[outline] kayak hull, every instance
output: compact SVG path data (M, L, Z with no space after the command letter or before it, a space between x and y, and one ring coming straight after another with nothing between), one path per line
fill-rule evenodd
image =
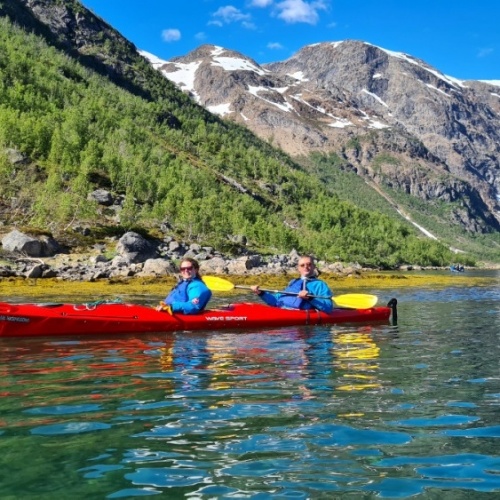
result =
M0 337L67 336L86 336L94 334L123 334L151 332L169 332L199 330L212 330L267 328L300 325L314 325L348 323L370 323L388 321L395 312L395 307L376 307L368 309L336 309L330 314L312 310L308 311L281 309L261 304L247 303L232 304L218 309L210 309L196 315L169 314L143 305L120 303L106 303L97 305L83 304L13 304L0 302Z

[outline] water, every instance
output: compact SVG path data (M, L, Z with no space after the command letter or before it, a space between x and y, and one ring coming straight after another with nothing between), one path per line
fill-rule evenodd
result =
M0 499L107 498L136 498L140 497L290 499L323 498L419 498L446 499L499 498L500 494L500 294L497 282L487 286L379 290L374 292L383 298L399 297L399 325L304 327L259 331L143 335L136 337L73 339L3 339L0 369Z

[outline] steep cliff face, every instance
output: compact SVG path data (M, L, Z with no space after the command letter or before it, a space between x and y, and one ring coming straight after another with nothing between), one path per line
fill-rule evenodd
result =
M472 232L500 231L500 88L484 82L464 82L444 75L424 62L405 54L392 52L357 40L306 46L289 60L262 66L241 54L213 46L203 46L185 56L166 62L145 54L163 74L210 111L243 124L258 135L294 156L305 155L315 151L334 152L341 155L352 169L375 182L400 189L425 200L460 201L462 206L452 213L452 221Z

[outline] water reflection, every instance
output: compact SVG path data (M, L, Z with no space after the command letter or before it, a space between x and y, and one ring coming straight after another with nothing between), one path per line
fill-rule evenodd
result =
M336 390L349 391L354 391L380 388L381 384L377 377L377 371L379 367L377 360L380 354L380 349L375 342L371 326L363 329L359 329L355 331L339 331L334 333L334 347L333 351L334 359L333 364L341 372L342 376L348 382L343 385L338 386Z
M284 329L243 335L239 332L229 332L222 335L204 335L196 334L171 336L166 339L164 346L146 352L151 355L158 355L162 372L182 375L182 385L170 385L172 391L214 390L218 391L244 388L257 385L262 386L278 377L292 381L299 390L293 397L312 398L314 389L350 391L380 388L382 383L377 379L378 359L380 352L371 327L367 326L355 330L331 328L317 329L313 333L305 328Z

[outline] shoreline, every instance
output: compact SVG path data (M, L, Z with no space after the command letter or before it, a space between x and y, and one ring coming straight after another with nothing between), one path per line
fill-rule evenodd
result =
M10 297L32 297L37 299L44 298L92 296L96 300L119 295L124 296L164 297L176 282L175 276L157 278L135 277L96 280L92 282L84 281L70 281L53 278L34 279L26 278L0 278L0 300L7 303ZM321 277L330 287L335 295L346 290L360 290L364 292L373 289L404 288L460 286L480 285L490 281L499 282L497 277L467 276L467 272L463 273L436 274L430 271L385 271L373 273L363 273L351 276L340 276L322 272ZM267 275L250 276L230 275L218 276L234 284L245 285L258 284L262 286L279 289L284 288L295 273L291 273L285 276ZM237 294L241 295L241 291L214 292L214 297L229 297Z

